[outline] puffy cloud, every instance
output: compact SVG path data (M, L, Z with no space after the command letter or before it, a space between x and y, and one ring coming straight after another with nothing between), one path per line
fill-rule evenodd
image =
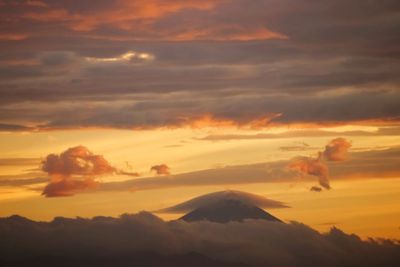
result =
M109 266L126 266L139 262L149 263L151 258L159 259L158 266L178 266L172 262L177 257L187 258L187 266L200 266L195 262L203 257L222 262L218 264L202 266L238 266L227 264L241 263L245 266L273 266L294 267L325 266L329 267L350 266L400 266L400 243L386 239L376 240L370 239L365 241L353 234L347 234L336 228L332 228L328 233L322 234L303 224L295 222L287 223L278 223L261 220L247 220L243 222L232 222L224 224L207 222L188 223L181 221L166 222L146 211L135 215L123 215L119 218L103 217L69 219L59 217L50 222L36 222L17 216L0 219L0 231L2 238L0 245L0 262L15 266L30 265L33 261L42 266L52 266L67 262L75 266L81 266L82 262L90 262L94 265Z
M54 197L71 196L78 192L95 188L99 183L94 179L98 176L115 173L117 170L109 164L107 160L103 156L94 154L82 145L67 149L59 155L55 154L49 154L43 162L42 165L42 170L50 176L50 181L41 194L47 197Z
M157 175L171 175L170 170L169 166L168 166L165 164L161 164L159 165L155 165L150 168L150 171L154 171Z
M351 147L351 143L345 139L343 138L337 138L332 140L327 144L323 153L324 158L329 161L342 161L346 159L348 152L348 151Z
M78 192L86 190L93 189L97 187L98 183L93 177L87 177L82 179L78 179L69 177L63 177L51 176L51 182L43 189L42 195L49 197L63 197L72 196Z
M337 138L330 141L326 146L324 151L318 153L318 158L306 157L298 157L292 160L292 161L289 165L290 169L297 171L302 174L310 175L318 177L319 183L322 187L326 189L330 189L329 176L329 171L328 167L324 161L324 159L327 161L344 161L347 155L348 150L351 146L350 142L343 138ZM315 186L314 190L311 188L312 191L317 191Z
M281 202L269 199L262 196L240 191L229 190L225 191L216 192L200 196L170 207L159 210L158 212L173 213L180 213L189 212L194 210L200 207L208 205L219 202L219 201L228 199L235 200L245 203L263 208L288 208L288 206Z
M109 174L113 173L117 170L110 165L106 159L103 156L94 154L85 147L83 146L75 146L77 147L70 148L63 152L59 155L55 154L49 154L43 162L42 169L45 172L51 175L69 176L74 175L92 176L99 175Z
M318 177L319 184L324 188L326 189L330 189L329 176L329 171L327 165L323 162L321 160L321 153L317 158L305 157L298 157L292 160L293 161L289 164L289 168L293 170L297 171L302 174L310 175Z

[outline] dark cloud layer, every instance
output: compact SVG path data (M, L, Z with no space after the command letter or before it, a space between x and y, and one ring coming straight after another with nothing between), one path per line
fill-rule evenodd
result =
M160 0L142 1L80 1L79 5L71 1L51 1L1 1L0 49L7 52L0 55L0 131L24 131L82 127L96 127L117 128L179 127L208 114L219 120L229 120L240 124L271 117L278 123L303 123L346 124L366 120L384 121L398 124L400 116L399 101L399 44L398 30L400 26L398 1L392 0L355 1L265 0L248 1L242 0L222 1L212 0L170 1L160 4ZM128 59L126 54L136 53Z
M347 234L336 228L332 228L328 233L321 234L305 225L294 222L288 224L257 220L248 220L242 223L234 222L223 224L207 222L188 223L181 221L165 222L149 213L143 212L135 215L123 215L119 218L104 217L68 219L59 217L48 223L31 221L17 216L0 219L0 232L2 239L0 246L0 261L15 266L21 266L25 263L33 264L38 261L43 266L54 264L61 266L77 266L73 263L95 262L103 266L114 266L119 263L124 267L137 262L134 255L140 255L149 261L148 257L164 257L164 263L155 266L169 266L169 260L186 255L194 261L220 261L221 266L235 266L223 262L240 263L246 266L262 266L303 267L316 266L339 267L349 266L394 267L400 264L400 246L398 242L385 239L364 241L354 234Z

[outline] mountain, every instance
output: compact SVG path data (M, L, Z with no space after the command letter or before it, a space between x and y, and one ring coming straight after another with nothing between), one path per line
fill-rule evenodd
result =
M230 190L215 192L199 196L171 207L166 208L156 211L162 213L184 213L192 211L203 206L217 203L223 200L235 200L251 205L257 206L257 207L270 209L275 208L288 208L288 206L283 203L279 201L269 199L263 196L241 191Z
M226 223L230 221L242 221L246 219L259 219L278 222L283 222L277 218L266 212L262 209L256 206L237 199L226 198L228 199L222 199L216 202L206 205L200 207L188 213L179 219L189 222L200 221L205 220L213 222L222 223Z

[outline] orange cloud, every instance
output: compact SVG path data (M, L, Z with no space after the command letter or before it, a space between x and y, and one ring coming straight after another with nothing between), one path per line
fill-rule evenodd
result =
M326 144L325 150L323 153L324 158L329 161L342 161L346 159L347 157L348 151L351 147L352 146L350 142L343 138L338 138L331 140L327 146Z
M289 164L289 168L298 172L302 174L305 174L314 176L318 177L319 183L320 185L326 189L331 189L330 185L328 177L329 177L329 171L327 165L323 162L321 160L321 154L319 154L319 157L315 159L310 157L300 157L296 158Z
M27 39L30 36L27 34L9 33L3 33L5 34L0 34L0 40L9 41L18 41Z
M193 117L185 118L181 119L182 123L178 126L187 126L193 128L218 127L222 128L229 127L236 127L250 129L260 129L269 125L273 119L281 116L280 112L275 114L268 114L264 116L247 120L239 121L233 119L223 118L219 118L211 114L207 114L197 117Z
M71 196L78 192L96 187L98 183L95 179L97 176L115 173L116 169L110 165L106 159L100 155L96 155L83 146L78 146L76 147L70 148L59 155L53 154L48 155L43 162L42 169L45 172L49 174L51 180L47 186L43 190L42 195L49 197Z
M168 166L165 164L161 164L159 165L155 165L150 168L150 171L155 171L157 175L171 175L170 170L169 166Z
M93 189L97 187L99 183L95 179L91 177L87 177L83 179L77 179L69 177L61 176L52 176L51 181L44 189L42 193L45 197L62 197L73 196L78 192L86 190Z
M115 172L115 168L114 168L105 160L103 156L94 154L85 147L83 146L77 146L69 149L59 155L53 154L48 155L43 163L42 170L52 175L98 175L109 174Z
M329 169L324 160L329 161L342 161L346 158L348 151L351 146L350 142L343 138L337 138L330 141L326 146L324 151L318 153L318 158L306 157L298 157L292 160L289 165L289 169L296 171L303 175L309 175L318 177L319 184L324 188L330 190L329 175ZM315 186L311 188L311 191L322 191Z
M99 9L93 8L92 12L85 12L79 9L74 11L69 10L63 7L42 6L42 9L24 12L21 16L24 19L28 19L43 22L62 22L68 28L78 32L91 32L96 30L103 26L115 28L128 32L129 38L133 40L146 40L150 39L157 40L182 41L199 40L230 41L242 41L276 39L286 39L287 36L277 32L274 32L264 27L264 25L240 26L240 24L229 22L222 22L218 20L219 15L210 13L222 4L228 2L225 0L189 0L185 1L179 0L172 0L168 1L156 0L137 1L119 0L111 3L107 8ZM172 15L183 16L181 20L186 22L188 26L182 27L182 25L176 23L168 27L160 27L159 24L164 24L164 19L169 19ZM195 10L205 12L216 19L205 20L200 20L195 17L186 15ZM34 4L38 6L40 4L35 2Z

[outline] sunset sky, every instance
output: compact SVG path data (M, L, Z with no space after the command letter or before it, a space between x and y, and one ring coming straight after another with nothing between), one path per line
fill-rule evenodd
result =
M395 0L374 1L247 0L100 0L94 1L52 0L0 0L0 217L18 214L32 219L48 221L57 216L75 217L112 216L144 210L155 211L206 193L225 190L239 190L253 193L287 204L288 208L275 208L267 211L285 221L299 221L321 231L327 231L333 226L364 237L400 238L400 2ZM175 219L180 214L158 213L164 220Z

